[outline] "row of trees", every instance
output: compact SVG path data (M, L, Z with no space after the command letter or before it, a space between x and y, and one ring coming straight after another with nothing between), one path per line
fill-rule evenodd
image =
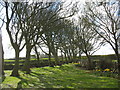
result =
M59 2L54 2L48 3L40 2L38 3L34 2L30 3L14 2L13 3L3 2L3 6L6 10L5 19L1 20L6 23L6 29L8 33L11 43L11 44L15 51L15 65L11 75L14 76L19 76L18 69L19 71L19 55L21 51L25 48L26 48L26 59L23 67L22 70L27 71L25 72L29 74L31 72L30 67L30 54L32 50L35 50L36 56L37 54L37 58L39 61L39 55L40 49L47 55L49 56L49 65L52 66L54 65L51 62L51 56L54 56L56 63L60 65L61 63L58 56L58 53L61 53L61 55L65 60L67 62L70 60L76 60L77 56L78 55L79 55L79 59L83 53L87 56L88 60L88 68L92 70L92 62L90 56L95 52L103 45L108 42L112 47L115 52L118 62L118 69L120 73L120 57L118 51L118 46L119 48L118 42L119 36L117 35L119 18L117 15L116 17L114 12L118 10L118 7L114 5L109 5L105 3L100 3L96 2L92 3L87 3L82 7L82 11L78 6L77 3L66 5L65 3ZM77 12L78 18L77 20L73 19L73 17ZM48 52L45 52L42 47L46 47L48 50Z
M6 18L1 20L6 24L6 29L8 33L10 40L12 46L15 51L15 65L13 70L11 76L19 76L18 69L19 71L19 55L21 51L25 48L26 48L26 59L23 68L21 69L27 72L25 73L30 73L30 54L32 49L37 47L37 46L41 47L41 43L47 46L49 50L49 61L52 53L55 58L56 62L59 63L57 52L58 49L55 44L54 39L55 34L57 31L58 30L64 28L63 23L64 23L64 19L69 17L73 16L76 11L74 9L75 3L72 7L74 8L70 9L68 7L68 9L70 13L65 13L65 10L61 8L63 8L63 3L57 2L52 2L46 3L42 2L38 3L34 2L31 3L27 2L25 3L21 2L12 2L14 3L3 2L2 4L6 11ZM38 53L38 51L36 48L36 53Z

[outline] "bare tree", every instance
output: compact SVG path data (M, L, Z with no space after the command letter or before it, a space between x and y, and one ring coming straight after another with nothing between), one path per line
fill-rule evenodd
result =
M20 18L23 25L20 27L22 27L22 31L24 39L25 39L26 51L26 59L24 64L22 70L27 71L25 72L29 74L31 72L30 67L30 55L32 48L36 46L36 44L40 43L39 42L39 38L42 34L43 32L40 21L41 17L39 17L40 15L38 14L41 14L42 9L48 8L50 6L48 5L47 5L43 7L44 3L34 3L34 2L30 4L26 3L21 3L21 5L23 8L22 17Z
M72 10L73 9L72 11L71 8L70 7L69 11L71 10L71 12L66 14L67 15L64 15L65 13L64 9L63 11L62 3L55 3L57 2L53 3L53 6L52 6L47 10L42 13L44 13L42 18L42 22L46 22L44 23L42 23L43 28L41 28L45 30L43 31L46 31L42 36L41 38L48 47L49 51L49 60L50 62L50 58L52 54L55 58L56 63L60 64L58 56L58 52L59 46L58 39L59 35L58 37L59 33L58 35L59 31L61 31L63 29L65 24L64 23L64 19L72 17L75 13L77 11L75 11L73 6Z
M93 3L90 4L89 2L86 7L87 7L88 10L86 11L90 21L90 25L91 24L97 27L99 29L95 29L96 33L98 33L100 37L104 39L104 41L110 45L111 45L111 46L113 49L115 53L117 61L118 61L118 71L120 74L120 56L118 50L119 47L118 42L119 37L118 32L120 29L119 25L120 19L118 13L119 9L119 5L118 3L120 2L110 3L112 2L105 3L107 2L101 2L100 5L97 1L96 3L93 4ZM98 9L99 7L99 11Z
M92 66L91 55L96 52L96 51L100 49L100 47L102 44L100 40L99 35L92 29L97 29L94 27L90 24L89 24L87 20L89 19L85 16L85 13L83 16L79 17L78 22L77 28L75 32L76 32L75 37L76 35L76 45L84 52L87 57L88 61L88 69L92 69Z
M73 16L75 12L68 14L70 15L66 14L67 15L60 14L62 12L62 8L61 5L57 5L56 2L48 3L42 3L44 2L38 3L35 2L31 3L27 3L12 2L14 3L3 2L5 3L6 15L6 29L8 33L11 43L15 51L15 65L13 71L11 75L14 76L19 76L18 69L19 71L19 54L26 45L26 59L24 64L23 69L24 70L28 73L30 73L30 54L32 49L35 45L39 43L39 38L43 33L48 31L50 29L54 29L57 27L52 24L54 24L58 21L62 19L67 18ZM51 49L51 53L57 58L57 51L58 49L55 50L54 43L55 42L51 42L53 49ZM57 18L58 13L62 17ZM50 36L54 33L51 33L47 35ZM48 9L50 10L46 13L45 10L46 12ZM43 13L44 10L45 13ZM58 22L57 26L59 24ZM10 12L8 11L11 10ZM49 12L49 14L46 14L48 13ZM56 9L55 7L56 5ZM47 29L44 29L45 28Z
M10 40L11 44L15 51L15 63L14 68L12 72L11 76L19 76L18 69L19 71L19 55L23 48L24 48L25 44L23 41L23 35L21 29L21 25L22 25L19 20L18 17L18 13L20 10L21 9L17 7L19 7L19 3L17 2L13 3L3 2L5 3L6 15L6 23L5 21L6 25L6 29L8 33ZM11 11L12 12L9 11L10 9Z

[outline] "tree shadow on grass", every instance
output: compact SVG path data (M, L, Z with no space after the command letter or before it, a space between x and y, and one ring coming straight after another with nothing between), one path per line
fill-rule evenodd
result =
M17 88L44 88L44 89L47 88L62 88L62 90L65 88L83 88L88 87L86 88L94 87L92 88L109 87L113 86L117 87L111 83L112 80L109 81L108 78L104 77L98 77L94 75L84 72L86 71L81 71L78 69L73 69L72 67L64 66L59 66L61 67L52 68L46 67L39 70L36 70L27 75L19 77L20 80L21 78L21 80L18 84ZM39 90L41 89L37 89ZM111 84L108 84L109 83Z
M35 73L37 72L32 72L30 75L37 78L39 80L37 82L33 82L31 83L40 88L53 88L53 84L49 82L48 76L47 78L44 74Z
M53 88L53 86L52 83L49 82L49 80L48 81L45 75L34 72L31 72L31 74L29 74L30 77L28 77L28 79L25 79L21 77L18 77L21 81L18 83L18 85L17 85L17 89L22 89L22 88L26 88L25 86L27 86L27 88ZM32 78L35 78L35 79L32 79ZM24 86L24 85L26 85Z
M21 77L16 77L18 78L22 81L18 82L17 87L17 89L22 89L23 88L22 85L24 84L29 85L28 82L28 80Z

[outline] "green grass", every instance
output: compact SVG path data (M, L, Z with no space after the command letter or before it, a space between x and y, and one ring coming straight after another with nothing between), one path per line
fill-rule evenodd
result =
M112 62L116 62L117 64L117 60L112 60Z
M10 60L6 59L3 61L8 62L15 62L15 60ZM38 59L34 58L31 58L31 61L36 61ZM48 60L48 58L42 58L39 60ZM26 61L22 59L20 60L19 61L19 62ZM51 58L51 60L54 60L54 58Z
M3 61L8 62L15 62L15 60L8 60L6 59Z
M41 58L41 60L48 60L50 58ZM55 61L55 59L53 58L51 58L51 61Z
M4 61L7 62L15 62L15 60L9 60L5 59ZM20 60L19 61L19 62L26 61L22 59ZM31 61L37 60L33 58L32 57Z
M15 60L6 60L6 59L3 61L8 62L15 62ZM19 62L23 61L25 60L19 60Z
M32 70L32 73L28 75L24 74L21 70L20 72L21 76L17 78L18 77L13 77L9 76L11 72L12 71L5 71L6 75L6 78L2 84L2 88L6 88L10 87L14 88L18 87L21 88L118 88L118 80L113 78L107 77L97 76L91 72L90 72L86 70L82 70L77 68L72 64L65 64L61 66L51 67L34 68L30 69Z
M6 66L7 65L14 65L15 64L15 60L10 60L6 59L4 61ZM38 61L42 62L46 60L48 60L48 58L40 58L40 60ZM23 65L23 61L26 61L22 59L20 60L19 61L19 65ZM35 58L31 58L30 61L37 61L37 59ZM51 61L55 61L55 59L53 58L51 58Z

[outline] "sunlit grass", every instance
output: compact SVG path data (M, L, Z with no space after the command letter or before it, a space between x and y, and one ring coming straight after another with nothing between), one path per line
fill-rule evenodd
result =
M2 84L2 87L5 88L13 88L17 87L18 82L22 81L21 80L15 77L9 76L7 76Z
M15 60L8 60L6 59L3 61L8 62L15 62Z
M11 77L9 76L11 71L5 71L7 75L5 81L3 83L2 87L5 88L6 88L6 85L9 84L13 87L16 88L16 87L23 88L117 88L118 86L118 80L113 78L107 77L98 76L92 73L91 71L89 74L87 70L82 70L77 68L72 64L65 64L61 66L51 67L34 68L30 69L32 70L32 73L28 75L24 74L21 70L20 72L21 76L19 78L15 77Z
M117 62L117 60L112 60L112 62Z
M15 62L15 60L10 60L6 59L3 61L8 62ZM30 61L36 61L38 59L34 58L31 58ZM40 62L42 60L48 60L48 58L40 58ZM20 60L18 61L20 62L24 61L26 60L22 59ZM54 58L51 58L51 60L54 60Z

